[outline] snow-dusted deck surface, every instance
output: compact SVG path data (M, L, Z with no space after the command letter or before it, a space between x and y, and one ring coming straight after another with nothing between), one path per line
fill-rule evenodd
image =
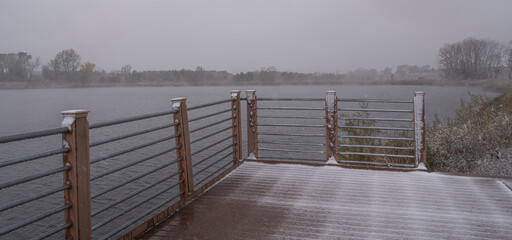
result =
M145 239L512 239L512 192L501 180L493 178L464 177L422 172L400 172L348 169L329 166L319 167L285 164L269 164L246 162L207 192L143 237Z

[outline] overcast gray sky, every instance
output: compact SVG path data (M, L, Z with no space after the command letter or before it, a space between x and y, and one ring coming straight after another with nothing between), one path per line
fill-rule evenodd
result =
M344 72L360 67L381 69L387 66L394 67L401 64L422 65L436 65L438 49L445 43L459 41L467 37L488 38L505 43L512 39L512 0L506 0L430 0L418 1L414 0L292 1L263 0L251 1L230 0L212 1L140 1L115 0L111 1L1 0L0 5L0 53L24 51L40 57L42 63L46 63L63 49L74 48L81 56L83 62L90 61L106 71L119 69L127 63L137 70L192 69L199 65L207 69L226 70L233 73L254 70L268 66L275 66L279 70L306 72Z

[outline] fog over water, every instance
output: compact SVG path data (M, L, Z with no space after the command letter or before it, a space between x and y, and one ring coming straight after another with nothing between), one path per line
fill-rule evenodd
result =
M187 1L67 1L61 0L33 1L1 1L0 6L0 52L15 52L24 51L40 58L43 65L64 49L74 48L84 60L96 63L97 69L118 70L125 64L131 64L135 70L195 69L196 65L215 70L226 70L233 73L255 70L261 67L274 66L283 71L312 72L347 72L359 67L383 69L403 64L436 66L438 50L443 44L462 40L467 37L487 38L506 43L512 39L512 13L512 1L507 0L477 1L458 0L412 1L403 0L383 1L374 0L356 1Z

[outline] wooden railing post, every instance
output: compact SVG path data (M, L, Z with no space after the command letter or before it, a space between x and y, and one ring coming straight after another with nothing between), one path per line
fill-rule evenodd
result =
M257 101L256 94L255 90L246 90L247 106L247 140L248 144L247 147L248 151L249 159L258 159L258 142L257 109Z
M71 168L64 172L63 180L65 184L72 186L64 191L64 198L65 204L70 204L72 207L65 211L65 222L73 224L65 230L65 239L79 240L92 239L91 208L90 171L89 133L89 125L87 120L88 110L72 110L60 112L64 118L62 124L63 127L68 127L70 131L62 135L63 146L69 148L69 152L63 154L63 165Z
M241 117L240 94L241 90L233 90L229 93L231 93L232 105L232 109L231 113L233 118L232 121L232 134L235 135L232 140L234 145L233 148L234 154L233 152L234 165L239 164L241 159L242 159L242 147L241 124Z
M416 167L422 167L422 168L426 167L426 151L425 122L425 104L424 100L425 92L414 92L414 102L413 106L414 110L414 131L415 137L414 135L415 143L415 163ZM423 166L419 165L423 162Z
M338 163L338 156L337 152L338 144L338 127L337 100L336 91L326 91L325 112L325 131L326 139L326 162L333 163Z
M194 187L192 166L191 151L189 130L187 109L186 102L186 98L176 98L172 100L172 106L174 110L178 110L173 115L174 122L180 123L174 127L175 134L178 135L175 139L177 147L179 144L180 148L176 150L177 158L181 158L181 161L178 162L178 170L183 171L179 175L179 179L183 181L180 185L180 191L184 192L180 198L183 202L188 200L188 194L194 192Z

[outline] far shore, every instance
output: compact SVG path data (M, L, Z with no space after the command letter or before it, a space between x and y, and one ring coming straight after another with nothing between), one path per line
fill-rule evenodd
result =
M178 84L170 82L89 82L85 83L75 82L0 82L0 90L17 89L36 89L59 88L86 88L121 87L174 87L189 86L187 87L200 86L276 86L289 85L293 86L324 85L408 85L452 86L466 86L481 87L493 91L502 92L508 89L512 89L512 80L504 79L489 79L487 80L410 80L388 81L360 81L326 82L322 81L318 82L255 82L253 81L249 82L231 81L211 83L193 84Z

